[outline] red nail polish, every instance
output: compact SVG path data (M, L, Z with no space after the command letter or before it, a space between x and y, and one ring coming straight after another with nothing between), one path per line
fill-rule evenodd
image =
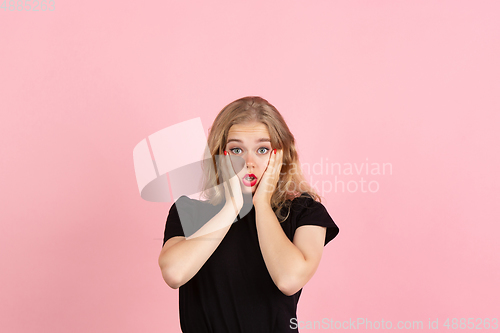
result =
M227 155L227 151L224 151L224 155Z
M277 149L274 149L274 154L276 154Z

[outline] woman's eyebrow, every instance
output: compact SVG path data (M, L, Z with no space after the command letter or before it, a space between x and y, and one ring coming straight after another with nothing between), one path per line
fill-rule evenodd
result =
M270 142L272 141L268 138L259 138L261 139L257 139L256 142ZM227 143L232 142L237 142L242 143L242 141L238 139L229 139L227 142Z

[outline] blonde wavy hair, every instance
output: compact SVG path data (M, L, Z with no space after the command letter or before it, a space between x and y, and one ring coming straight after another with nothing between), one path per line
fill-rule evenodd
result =
M224 107L217 116L209 130L208 145L212 159L204 160L202 167L204 175L201 195L213 205L217 205L224 201L224 189L216 185L220 184L219 170L217 170L216 155L223 155L227 142L229 129L234 125L252 122L259 122L267 126L270 136L272 148L283 149L283 162L277 186L271 197L271 206L279 221L283 222L289 216L291 200L296 197L309 195L314 200L321 202L321 197L304 178L301 168L297 151L295 145L295 139L278 110L266 100L257 96L249 96L238 99ZM281 212L283 207L289 208L286 217Z

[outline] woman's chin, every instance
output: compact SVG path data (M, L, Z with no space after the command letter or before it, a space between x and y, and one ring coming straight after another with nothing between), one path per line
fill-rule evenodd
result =
M247 186L243 186L243 192L248 193L252 193L253 195L253 191L254 192L252 188Z

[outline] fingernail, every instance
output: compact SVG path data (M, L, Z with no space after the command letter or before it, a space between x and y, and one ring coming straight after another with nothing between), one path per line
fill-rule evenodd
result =
M227 151L224 151L224 155L227 155Z
M274 149L274 154L276 154L277 149Z

